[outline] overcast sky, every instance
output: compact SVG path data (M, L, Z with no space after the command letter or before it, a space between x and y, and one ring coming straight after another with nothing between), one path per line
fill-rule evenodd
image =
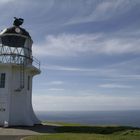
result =
M35 110L105 110L121 110L140 109L140 0L0 0L0 29L1 29L11 26L13 21L13 17L19 17L24 18L25 22L23 26L30 34L34 42L33 47L33 55L41 61L41 69L42 73L34 78L33 85L33 105Z

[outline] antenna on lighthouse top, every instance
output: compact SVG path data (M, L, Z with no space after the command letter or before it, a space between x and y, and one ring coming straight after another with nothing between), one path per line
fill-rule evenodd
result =
M24 20L25 19L19 18L14 17L15 21L14 19L13 25L15 26L19 26L18 27L23 24Z

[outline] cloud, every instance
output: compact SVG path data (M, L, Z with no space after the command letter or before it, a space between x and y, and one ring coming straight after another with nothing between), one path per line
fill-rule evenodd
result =
M105 1L86 1L88 2L81 6L84 8L81 10L83 10L77 17L76 15L69 20L66 24L68 25L69 24L75 24L89 22L95 22L100 21L107 20L116 16L123 14L127 12L132 8L140 2L136 0L132 2L128 0L116 0L118 1L114 0L110 1L111 0L107 0Z
M65 110L69 111L72 110L114 110L137 109L140 107L139 97L133 96L126 96L120 97L120 96L102 95L100 94L84 96L76 96L72 95L66 96L60 95L62 96L44 95L38 94L40 95L34 95L33 98L33 105L35 110L41 111L47 111L58 110L56 111Z
M76 76L80 75L81 76L96 76L96 77L98 76L103 78L103 77L118 78L119 74L120 75L116 69L110 68L105 68L107 67L101 68L90 68L78 67L74 67L70 66L72 67L61 65L49 65L45 66L42 66L43 71L44 70L59 71L64 71L66 74L66 71L69 76L71 74L69 73L76 74ZM121 77L123 76L122 74Z
M64 81L52 81L44 82L43 80L43 83L39 83L39 85L48 86L56 86L59 85L57 86L62 85L64 84Z
M58 65L48 65L46 66L42 66L43 69L53 70L64 71L71 71L84 72L93 72L97 71L97 69L83 68L74 67L70 67Z
M114 55L123 54L139 54L140 52L140 46L139 48L140 41L139 39L130 37L129 38L125 37L121 38L117 37L107 37L106 35L96 34L83 34L79 35L75 34L60 34L58 35L48 35L46 38L45 42L42 44L35 44L33 48L33 53L41 57L46 56L76 56L80 54L87 55L91 54L92 55L100 54L111 55L116 54Z
M9 2L13 2L17 0L0 0L0 4L5 4Z
M64 91L64 89L60 88L50 88L46 90L53 91Z
M61 81L52 81L47 84L51 85L61 85L65 82Z
M87 1L81 0L76 0L78 1L74 2L71 0L69 1L61 0L61 2L56 0L46 0L41 2L39 1L27 0L21 1L23 0L1 0L0 2L0 6L3 8L1 10L0 8L0 12L2 12L2 18L5 22L3 23L6 23L7 19L8 19L14 16L21 16L26 19L25 20L25 25L27 22L27 27L34 28L31 32L35 34L35 31L37 31L37 35L39 33L43 35L42 38L44 35L44 30L50 31L50 32L54 29L56 30L63 26L66 27L66 25L72 24L92 22L101 21L109 19L113 17L117 17L118 15L122 15L133 8L140 3L138 0L132 0L134 1L126 0L111 0L113 1L107 0L106 1L100 0L85 0ZM9 11L7 10L3 10L5 9L9 9ZM8 12L11 11L10 13Z
M112 84L108 83L110 84L103 84L99 85L99 87L104 88L112 88L110 89L114 88L118 89L122 88L120 89L125 88L132 88L132 86L128 85L130 86L126 85L122 85L116 84Z
M35 45L34 46L33 50L34 54L43 56L46 55L64 56L68 55L68 56L72 55L72 56L77 54L79 52L85 52L90 47L92 47L93 42L97 39L99 35L85 35L67 34L62 34L58 35L48 35L46 38L45 42L43 44Z
M108 79L115 81L125 81L140 80L140 74L135 74L133 69L131 67L133 65L131 62L130 68L129 66L126 70L125 68L128 61L118 64L118 62L115 66L115 64L106 66L99 68L92 68L76 67L71 67L63 65L46 65L42 66L42 69L45 70L58 71L62 71L67 72L68 76L71 72L74 74L82 76L94 76L100 78ZM127 86L111 84L102 84L104 85L99 85L101 86L105 88L105 87L115 88L128 88ZM138 66L137 71L139 71L139 67ZM124 63L124 66L121 65Z
M121 78L131 80L140 80L140 74L128 74L130 75L126 74L128 75L121 75L117 78Z

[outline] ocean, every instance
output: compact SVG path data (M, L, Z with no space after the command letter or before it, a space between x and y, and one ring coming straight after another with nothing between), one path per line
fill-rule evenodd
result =
M140 127L140 111L40 111L36 112L36 114L39 119L43 121L47 121L62 122L78 123L82 124L95 125L114 125L129 126Z

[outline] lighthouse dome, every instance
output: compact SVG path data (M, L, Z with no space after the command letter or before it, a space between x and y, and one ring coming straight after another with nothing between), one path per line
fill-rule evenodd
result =
M16 35L16 34L19 35L23 35L27 37L30 37L29 33L23 28L20 27L20 25L22 25L24 21L24 19L20 18L18 18L14 17L14 19L13 26L9 28L4 29L0 34L1 35L11 34Z
M25 47L25 46L25 45L28 40L29 43L29 39L32 43L32 40L28 32L23 28L16 26L12 26L14 27L7 28L3 30L0 34L0 40L1 44L5 45L3 46L16 47ZM28 44L28 46L26 46L27 47L31 46Z
M14 23L13 21L13 26L5 29L0 33L0 41L3 46L16 47L31 47L32 41L30 34L23 28L20 27L21 24L22 26L24 19L20 18L15 18Z
M1 35L13 34L18 35L23 35L27 37L30 37L29 33L23 28L16 26L12 26L12 27L4 29L0 34Z

